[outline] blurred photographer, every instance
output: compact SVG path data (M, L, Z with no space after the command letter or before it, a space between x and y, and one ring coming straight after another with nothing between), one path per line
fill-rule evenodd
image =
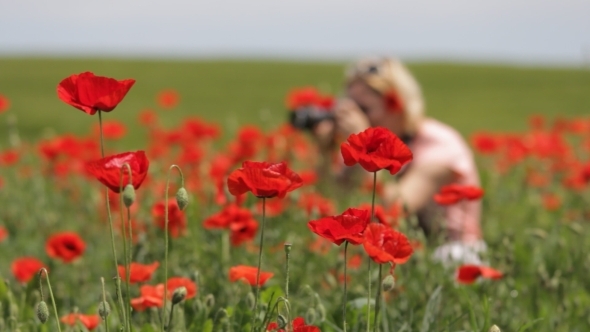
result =
M346 75L346 97L331 104L325 100L325 109L301 115L307 117L305 125L313 132L323 156L329 156L331 151L338 148L341 141L353 133L359 133L372 126L385 127L402 139L413 152L413 161L399 173L397 180L384 176L382 200L385 206L400 202L411 212L417 215L421 228L428 234L445 227L448 242L436 249L434 257L444 263L457 262L480 264L479 255L486 247L482 239L480 227L480 201L471 201L440 208L433 200L433 196L445 185L455 183L466 185L479 186L478 174L471 150L458 132L447 125L424 115L424 102L419 84L405 66L399 60L388 58L360 60L348 69ZM340 184L352 184L357 176L373 176L356 167L343 167L343 171L333 179ZM322 179L331 175L329 158L324 158ZM444 220L445 225L437 225L438 220Z

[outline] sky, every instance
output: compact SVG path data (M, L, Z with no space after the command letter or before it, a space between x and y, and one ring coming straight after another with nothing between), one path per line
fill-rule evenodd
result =
M487 0L415 0L411 1L351 0L211 0L207 1L153 0L0 0L0 56L94 56L177 58L208 57L251 57L309 59L347 59L368 55L393 55L412 60L458 60L529 63L590 64L590 0Z

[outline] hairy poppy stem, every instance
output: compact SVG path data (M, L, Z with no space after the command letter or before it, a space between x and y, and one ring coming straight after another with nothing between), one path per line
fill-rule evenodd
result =
M110 207L109 192L109 188L106 188L106 203L111 239L112 250L115 268L116 278L116 291L119 304L119 308L120 318L121 316L124 324L127 320L126 318L125 307L123 301L121 289L121 282L120 277L118 271L118 266L116 250L114 232L112 218ZM98 110L99 124L100 139L101 153L102 158L105 158L104 147L103 132L102 119L102 115L101 110Z
M52 289L49 278L47 269L43 268L41 268L39 272L39 278L41 278L43 273L45 274L47 285L49 290L49 294L51 299L53 308L58 331L61 332L61 328L58 314L53 294ZM41 285L41 280L40 283Z
M289 295L289 280L290 268L289 264L290 260L290 255L292 244L288 243L284 243L284 248L286 256L286 267L285 286L285 299L288 299Z
M251 331L254 331L255 322L258 311L257 310L257 306L259 298L260 290L260 272L261 268L262 254L264 239L265 220L266 208L266 198L262 196L262 222L260 239L260 243L258 259L258 266L256 278L256 292L254 306L253 310L254 310L253 320L251 328Z
M370 330L370 310L371 288L371 259L369 259L368 262L368 285L367 308L367 332L371 331ZM373 190L372 194L371 213L371 222L373 222L375 210L376 183L377 179L377 172L373 172Z
M166 183L165 196L165 205L164 203L165 211L165 231L164 229L165 237L165 248L164 271L165 275L164 286L164 295L162 311L161 320L161 331L165 332L165 319L166 315L167 295L167 288L168 288L166 284L168 279L168 264L169 238L168 233L169 215L168 217L169 210L168 208L169 192L170 176L173 169L177 169L180 175L181 179L181 187L184 187L185 182L184 180L184 176L180 167L174 164L170 166L168 171Z
M104 306L105 305L107 304L106 298L106 294L104 278L101 277L102 293ZM105 332L109 332L109 326L108 317L108 313L104 319L105 331Z
M373 331L377 331L378 329L378 317L379 315L381 298L382 288L378 286L377 291L375 303L375 310L373 326ZM382 281L382 264L379 264L379 268L378 281Z
M120 175L120 183L119 187L120 191L120 217L123 233L124 255L125 273L125 277L127 300L128 305L126 307L128 319L126 325L128 331L131 332L131 308L129 304L131 300L130 285L130 273L132 257L132 244L131 221L130 208L125 204L127 212L127 219L128 225L126 229L123 215L124 198L123 189L123 180L124 170L126 169L129 176L128 184L132 184L132 173L129 163L122 164ZM129 242L127 245L127 233L129 233Z
M345 241L344 252L344 279L343 300L343 331L346 332L347 330L346 318L347 296L347 250L349 242L350 241Z

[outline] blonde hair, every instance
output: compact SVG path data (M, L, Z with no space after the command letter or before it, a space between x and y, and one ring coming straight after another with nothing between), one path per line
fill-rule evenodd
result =
M356 80L360 80L364 82L377 92L383 95L392 90L402 99L405 122L405 130L407 134L415 134L418 128L419 123L424 116L424 110L425 106L420 86L414 77L407 68L398 59L390 58L364 58L351 65L346 72L346 82L349 84Z

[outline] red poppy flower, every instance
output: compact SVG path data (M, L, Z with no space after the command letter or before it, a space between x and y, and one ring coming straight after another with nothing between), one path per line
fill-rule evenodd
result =
M441 205L452 205L457 203L462 200L473 200L480 199L484 193L482 189L478 187L455 184L451 184L442 187L438 194L434 194L434 201Z
M96 328L100 323L101 318L97 315L87 315L76 313L72 313L67 315L60 318L60 321L67 325L73 326L77 326L78 321L84 325L88 330L92 330Z
M158 119L157 115L153 110L149 109L145 109L139 113L138 119L139 123L145 126L150 126L155 125Z
M378 222L385 225L390 227L394 227L397 223L396 216L398 215L389 214L386 212L383 206L379 204L375 204L374 209L374 219ZM359 204L358 209L366 210L370 212L372 207L370 203L364 203L360 205ZM397 211L393 207L398 205L393 203L392 207L392 211Z
M230 268L229 273L229 278L231 282L234 282L243 279L252 286L256 286L256 276L258 269L255 267L241 265ZM270 279L275 273L261 271L259 279L259 286L263 286L269 278Z
M366 228L364 235L364 248L368 255L377 263L381 264L389 262L396 264L403 264L411 257L413 250L411 245L405 235L390 228L382 224L372 223Z
M136 298L131 299L130 303L132 307L135 311L143 311L150 307L163 307L164 289L164 284L159 284L157 285L144 285L140 287L140 296Z
M4 165L8 166L16 164L19 161L20 157L19 153L15 150L14 149L10 149L3 152L0 152L0 165Z
M406 164L411 161L413 156L411 151L397 136L387 129L380 127L372 127L358 134L351 134L346 141L341 144L341 152L344 162L348 166L352 166L358 163L366 170L370 172L375 172L386 168L391 174L395 174Z
M123 99L135 82L133 79L129 79L118 81L112 78L97 76L90 72L86 72L79 74L75 74L68 77L60 82L57 88L58 97L66 103L90 115L94 115L98 110L106 112L112 111Z
M322 96L316 88L312 87L304 87L302 88L297 88L290 91L287 96L285 102L287 110L296 110L303 107L314 106L326 110L332 108L334 103L334 97L329 95Z
M37 259L33 257L22 257L14 260L11 266L11 269L15 279L22 283L27 283L39 272L41 268L45 267L44 263Z
M474 134L473 134L471 138L471 142L473 146L479 153L487 155L497 153L501 147L501 142L498 137L492 134L485 132L479 132Z
M179 277L173 277L169 278L166 284L167 288L168 297L172 297L173 292L178 288L182 287L186 287L187 293L185 299L189 299L195 297L197 293L197 285L191 280L187 278Z
M341 244L345 241L347 241L354 245L362 244L363 240L363 233L369 223L370 215L370 211L358 209L350 208L343 213L337 216L325 217L318 220L309 221L308 226L311 231L328 240L337 245Z
M456 277L457 282L464 284L471 284L475 282L479 277L496 280L503 277L503 273L490 267L474 265L463 265L458 268L457 272Z
M149 166L149 161L146 156L144 151L138 151L134 152L127 152L103 158L86 164L86 170L115 193L120 193L121 173L123 174L123 187L129 183L128 169L122 166L126 163L129 164L132 175L132 184L135 189L139 189L142 183L145 179L147 175Z
M60 259L64 262L67 263L71 262L82 255L84 253L86 245L82 238L77 234L73 232L63 232L54 235L49 238L46 243L46 251L49 257Z
M300 317L297 317L293 319L292 324L293 329L291 330L294 332L321 332L319 328L315 326L307 325L306 324L304 318ZM281 329L279 329L278 323L274 322L270 322L272 323L269 323L266 329L267 332L285 332L285 330Z
M0 113L1 113L7 110L10 106L10 102L6 96L0 95Z
M179 208L175 199L172 198L167 202L168 206L168 231L172 237L177 237L181 235L185 232L187 224L186 223L186 217L182 211ZM154 221L157 226L163 230L165 229L165 204L163 201L155 204L152 208L152 216L154 217Z
M174 108L178 104L180 97L179 93L177 91L170 89L166 89L168 90L163 90L157 94L157 102L159 106L165 109L170 109Z
M152 275L159 266L159 262L157 261L151 264L143 264L132 262L130 268L130 283L134 284L135 283L147 282L151 279ZM125 266L118 265L119 276L124 280L126 280L126 271Z
M555 194L549 193L542 195L542 201L544 208L548 211L554 211L558 210L561 206L561 201L560 197Z
M232 195L237 196L250 191L256 196L260 198L265 198L276 197L283 198L289 192L299 188L302 184L301 178L294 172L288 168L286 162L277 163L259 162L245 161L239 169L233 171L229 176L227 181L229 190Z
M0 226L0 242L4 241L8 236L8 231L2 226ZM0 188L2 187L1 182L2 181L0 177Z

